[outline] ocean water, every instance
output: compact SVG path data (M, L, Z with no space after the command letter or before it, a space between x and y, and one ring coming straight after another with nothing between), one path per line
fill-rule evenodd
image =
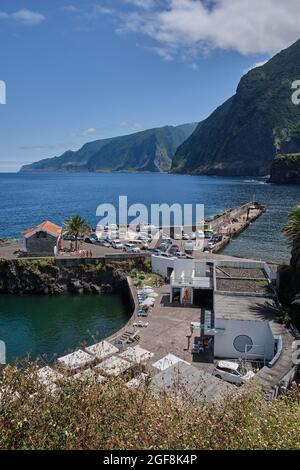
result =
M91 225L95 226L99 220L96 216L96 209L100 203L110 203L118 207L118 197L125 194L128 198L128 204L143 203L148 207L154 203L204 204L206 217L221 212L226 208L237 206L253 199L267 206L267 212L224 250L226 254L280 262L289 262L290 246L281 233L289 212L295 205L300 203L300 185L286 185L280 186L265 184L263 179L207 177L163 174L94 173L24 174L4 174L0 175L0 237L19 237L22 230L35 225L46 219L61 224L70 215L79 214L86 218Z
M59 296L24 296L0 295L0 337L6 344L6 359L7 363L27 357L31 360L38 358L43 358L47 361L51 361L55 358L73 351L83 345L90 345L95 343L119 330L129 320L129 312L118 295L92 296L65 295Z

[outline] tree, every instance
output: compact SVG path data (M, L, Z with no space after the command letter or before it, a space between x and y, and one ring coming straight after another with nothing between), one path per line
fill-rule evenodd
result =
M291 266L297 269L300 269L300 204L292 210L292 211L288 217L288 221L286 226L284 227L283 232L292 243L293 244L292 249L292 253Z
M83 234L87 233L90 229L85 219L78 215L75 215L70 217L64 222L64 226L68 234L75 237L75 249L77 252L78 244L78 238L79 234Z

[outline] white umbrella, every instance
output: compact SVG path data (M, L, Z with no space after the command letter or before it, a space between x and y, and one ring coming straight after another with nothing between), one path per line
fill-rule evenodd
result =
M145 301L142 302L142 305L145 306L152 306L154 304L155 300L152 298L148 297Z
M151 288L144 288L142 292L146 294L150 294L154 292L155 291Z

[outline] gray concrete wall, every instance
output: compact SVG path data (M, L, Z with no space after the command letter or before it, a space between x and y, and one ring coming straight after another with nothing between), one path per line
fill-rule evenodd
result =
M230 220L234 218L238 218L242 216L246 216L248 208L252 207L252 203L248 203L240 207L234 209L225 213L221 216L209 222L213 230L217 231L218 230L223 226L229 223Z

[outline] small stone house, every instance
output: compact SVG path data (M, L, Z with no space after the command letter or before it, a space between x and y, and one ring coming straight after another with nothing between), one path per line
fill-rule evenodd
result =
M32 228L26 230L21 233L24 238L24 252L30 257L39 257L54 256L55 252L55 248L57 244L58 239L61 235L63 228L49 221L44 221L44 222Z

